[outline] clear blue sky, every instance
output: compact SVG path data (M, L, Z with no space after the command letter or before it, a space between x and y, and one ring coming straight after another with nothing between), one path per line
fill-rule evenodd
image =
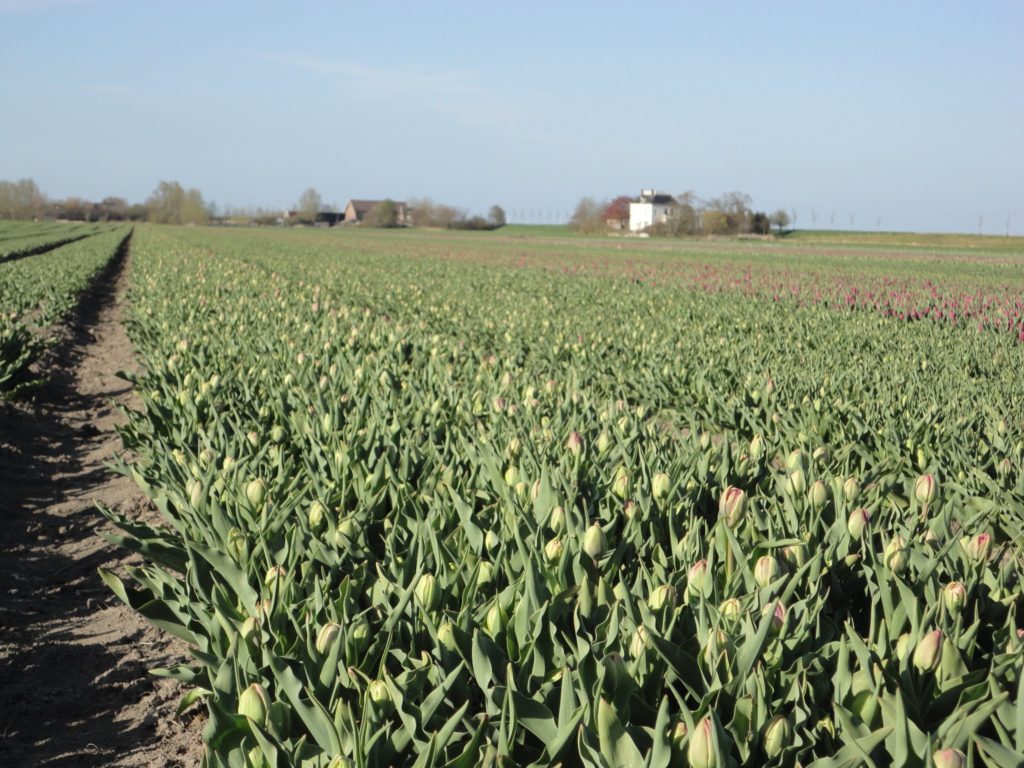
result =
M34 177L47 195L144 199L161 179L175 179L221 204L291 206L308 185L340 205L350 197L423 196L482 212L493 203L544 222L572 210L580 197L637 193L642 186L709 196L736 190L751 194L756 209L795 208L799 226L824 226L895 229L975 232L1001 233L1024 229L1024 2L761 2L644 4L543 2L175 2L160 0L0 0L0 178Z

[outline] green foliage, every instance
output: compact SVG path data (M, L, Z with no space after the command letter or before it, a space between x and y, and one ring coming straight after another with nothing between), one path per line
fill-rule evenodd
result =
M1017 765L1024 761L1020 560L1024 499L1021 349L998 334L774 301L581 270L613 260L570 253L568 269L548 255L524 268L521 243L512 243L508 262L459 252L457 238L410 241L380 233L347 239L148 229L134 245L131 334L144 364L136 386L144 406L122 430L132 473L171 525L153 526L107 512L147 565L104 578L121 599L194 648L190 664L159 672L185 681L208 708L208 765L797 765L929 765L940 749L961 750L977 765Z

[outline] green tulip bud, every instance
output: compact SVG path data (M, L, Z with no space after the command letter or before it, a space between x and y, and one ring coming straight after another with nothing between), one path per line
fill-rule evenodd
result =
M692 600L700 598L710 586L710 575L708 567L708 563L706 559L701 559L692 565L688 572L686 591L686 595L687 599Z
M828 487L820 480L816 480L811 486L808 492L808 500L813 510L820 510L827 504L829 497Z
M314 500L310 505L308 513L308 522L311 529L315 530L319 528L324 524L326 515L326 509L320 501Z
M723 601L719 607L719 611L723 619L731 625L736 623L740 619L743 614L743 610L741 602L734 596Z
M478 569L476 583L478 587L482 587L490 583L493 579L493 565L487 561L480 561Z
M648 605L652 611L657 612L664 610L671 612L675 606L677 594L676 590L673 586L666 584L662 584L653 590L648 599Z
M854 477L848 477L843 485L843 491L844 497L848 503L852 504L856 502L860 495L861 489L859 481Z
M947 610L951 615L956 616L960 614L966 604L967 598L967 592L965 587L960 581L953 581L944 586L942 595L945 606Z
M906 567L908 558L906 540L901 536L897 535L892 538L886 547L883 554L883 560L887 567L895 573L901 573Z
M895 651L897 658L901 661L903 661L909 657L911 650L912 636L908 633L904 633L897 639Z
M545 546L545 557L550 564L557 564L560 560L564 547L561 539L556 537L548 541Z
M512 438L509 442L506 451L507 455L514 460L518 458L521 454L522 448L521 441L517 438Z
M952 748L936 751L933 755L933 764L935 768L966 768L967 762L965 754L959 750Z
M914 494L917 501L920 505L929 505L934 501L937 495L937 484L934 476L927 474L918 477L915 482L914 487Z
M671 481L667 474L659 472L653 475L652 480L652 494L654 499L658 502L662 502L669 497Z
M690 736L687 751L687 758L690 768L718 768L723 765L720 759L721 749L716 725L712 717L708 715L698 722Z
M458 648L453 624L450 622L445 622L438 627L437 636L439 646L443 649L450 652L457 652Z
M781 549L780 553L784 562L794 569L798 569L804 565L807 557L807 547L803 544L795 544L786 546Z
M857 508L850 513L847 523L847 529L850 536L855 539L861 538L870 520L870 515L866 509L862 508Z
M279 425L277 425L272 428L270 435L272 443L279 444L284 441L285 435L285 431L283 427Z
M797 448L788 455L785 464L786 468L788 472L793 473L797 471L804 472L807 466L807 457L805 452Z
M715 666L721 658L729 658L733 651L733 645L731 639L723 630L719 629L710 633L706 644L703 651L703 659L706 666L710 668Z
M282 566L277 565L268 569L265 575L264 584L269 588L273 588L279 579L285 578L286 572Z
M759 435L755 435L752 439L749 446L749 455L755 461L761 459L763 452L763 438Z
M342 628L336 623L332 622L323 626L319 632L316 639L316 645L317 651L321 654L327 654L338 638Z
M922 672L930 672L936 670L941 662L944 637L940 630L933 630L922 637L915 648L912 661L915 667Z
M806 478L803 470L795 469L789 475L786 484L786 490L788 494L795 496L802 495L806 490Z
M637 660L643 658L650 645L649 635L645 627L641 625L636 628L632 637L629 650L631 657Z
M335 532L334 539L335 546L342 548L347 548L354 545L357 541L359 533L359 524L354 518L345 518L339 522Z
M620 471L617 472L613 482L612 491L614 495L623 500L628 498L630 490L630 479L627 473L620 467Z
M820 464L826 464L829 460L830 454L827 448L823 446L820 446L815 449L812 456L813 461ZM815 410L821 410L819 408Z
M236 563L241 563L245 555L247 540L244 534L237 527L233 527L228 531L227 538L227 549L228 553Z
M606 538L600 525L595 522L585 532L583 543L583 551L596 561L604 554L607 546Z
M393 705L390 693L385 682L381 680L374 680L369 683L367 690L368 696L371 703L379 712L386 713L390 711Z
M754 569L754 577L756 582L761 588L765 588L781 576L782 571L776 558L770 555L765 555L758 559Z
M557 534L563 533L566 529L566 517L564 508L561 506L555 506L552 510L550 515L548 524L552 531Z
M491 605L485 617L484 628L488 635L496 639L504 630L507 624L508 618L508 614L502 607L499 601L495 600Z
M440 603L441 597L441 590L435 578L432 574L426 573L421 575L414 590L416 598L425 611L431 612L437 608Z
M597 447L599 455L603 455L607 453L611 446L611 438L607 432L602 431L597 440Z
M734 486L728 486L720 497L719 508L719 515L725 522L728 527L735 528L743 518L746 511L748 499L744 491Z
M266 725L270 704L268 694L260 683L253 683L243 691L238 700L238 714L247 718L261 726Z
M762 735L762 745L765 753L769 759L776 759L792 742L792 726L788 718L782 715L776 715L765 725Z
M485 535L485 547L489 552L493 552L498 549L501 543L500 537L492 530L488 529Z
M266 486L261 479L254 479L247 484L245 493L250 504L254 507L258 507L262 506L266 498L267 491Z

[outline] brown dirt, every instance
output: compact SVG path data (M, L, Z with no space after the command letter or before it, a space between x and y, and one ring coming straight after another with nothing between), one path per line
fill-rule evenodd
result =
M184 644L162 633L118 601L98 578L97 567L118 570L135 560L97 535L109 527L94 505L99 501L128 515L156 515L131 479L110 472L106 464L122 446L114 427L123 419L115 405L137 406L131 387L115 373L136 367L122 322L127 248L123 251L86 294L44 367L50 378L30 404L0 404L0 572L6 576L0 594L0 764L16 766L193 766L200 762L202 718L195 707L180 718L174 714L184 690L176 682L147 675L147 669L179 663L188 656Z

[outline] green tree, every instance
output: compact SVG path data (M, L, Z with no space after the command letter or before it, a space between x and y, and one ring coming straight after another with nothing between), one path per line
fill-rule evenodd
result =
M316 189L310 187L304 191L300 197L297 205L297 209L302 220L312 222L316 220L318 214L321 210L323 205L321 196Z
M784 209L780 208L770 215L771 224L775 226L781 232L790 222L790 218L788 214Z
M488 218L491 224L493 224L496 229L506 225L506 214L503 208L498 205L493 205L489 211Z
M367 223L371 226L381 228L393 228L398 226L398 210L393 200L385 199L376 205L367 215Z

